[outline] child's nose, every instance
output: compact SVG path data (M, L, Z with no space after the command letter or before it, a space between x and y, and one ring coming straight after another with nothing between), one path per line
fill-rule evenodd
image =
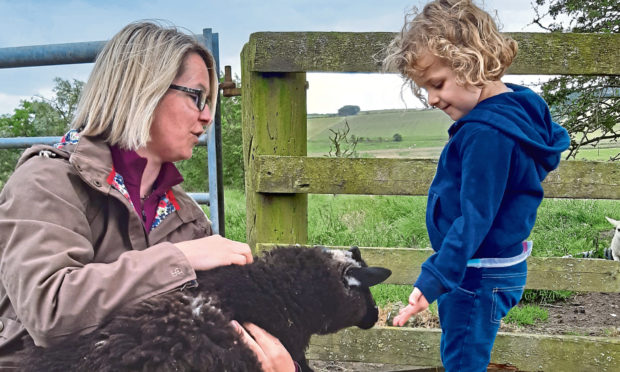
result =
M428 102L431 106L435 106L439 103L439 99L438 95L433 93L429 93L428 96Z

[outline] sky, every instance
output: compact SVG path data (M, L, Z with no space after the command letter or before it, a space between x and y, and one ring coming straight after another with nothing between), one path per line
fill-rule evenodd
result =
M405 13L413 6L424 5L424 0L229 0L224 1L202 0L23 0L0 0L0 48L11 47L107 40L128 23L139 20L154 19L166 21L180 27L188 33L201 34L205 27L219 34L220 52L220 66L231 65L233 74L241 75L239 54L251 33L261 31L297 31L398 32L403 25ZM398 109L422 107L406 88L401 96L402 79L396 74L359 74L310 73L306 75L309 83L307 113L335 113L343 105L359 105L361 110ZM0 115L12 113L21 100L36 96L51 97L55 78L87 80L93 64L68 65L0 69ZM542 32L540 28L531 24L534 14L530 0L477 0L477 4L492 13L496 13L503 32ZM512 82L521 82L524 77L512 77Z

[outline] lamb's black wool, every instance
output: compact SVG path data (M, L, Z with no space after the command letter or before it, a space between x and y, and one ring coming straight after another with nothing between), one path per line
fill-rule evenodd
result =
M360 251L355 246L349 251L329 251L321 248L279 247L264 254L252 264L243 266L228 266L198 273L198 287L170 292L122 309L100 328L93 332L45 349L31 345L25 349L22 370L30 371L136 371L261 371L255 355L247 348L229 321L251 322L265 329L279 339L304 370L310 371L304 355L311 335L331 333L350 326L369 328L377 322L378 312L368 288L386 279L390 274L389 270L381 268L368 268L361 258Z

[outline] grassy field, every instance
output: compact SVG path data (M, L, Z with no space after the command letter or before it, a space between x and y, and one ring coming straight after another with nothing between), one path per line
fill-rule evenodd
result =
M334 134L329 130L342 130L345 126L345 119L350 128L349 136L353 135L358 138L362 138L358 143L356 149L359 156L382 157L392 157L400 152L402 157L428 157L429 148L438 156L440 150L448 139L447 130L451 123L451 119L439 110L384 110L386 111L363 112L355 116L343 117L334 116L308 119L308 156L323 156L329 152L331 143L328 138ZM399 134L403 140L398 142L393 141L394 134Z
M405 247L429 247L425 224L426 197L406 196L309 195L308 225L308 243L332 246ZM356 147L358 157L414 157L437 158L447 139L447 129L452 121L439 110L387 110L364 113L345 118L336 116L308 118L308 156L326 156L330 149L330 130L343 130L346 120L350 128L349 135L363 138ZM600 250L609 246L611 237L602 233L612 230L612 226L605 220L605 215L620 220L620 201L545 199L539 209L538 219L530 237L534 242L533 255L546 257L563 256L593 249ZM225 190L226 230L227 238L245 242L245 198L243 192L238 190ZM406 303L411 286L379 285L372 289L378 304L383 305L396 302ZM506 321L525 324L546 319L544 310L534 305L511 311ZM564 299L572 293L565 291L531 291L527 290L522 301L534 304ZM607 160L618 152L618 148L596 148L579 151L578 159ZM396 133L402 136L402 141L396 142L392 140Z
M309 243L333 246L346 246L353 245L373 247L430 247L424 220L426 197L412 196L366 196L344 195L312 195L308 197ZM609 247L611 235L602 234L613 229L604 217L609 216L619 220L620 201L545 199L540 207L537 221L530 237L534 242L533 255L548 257L579 253L583 251ZM231 239L246 242L245 197L242 190L225 190L226 236ZM380 305L398 302L406 303L411 286L380 285L372 288L373 294ZM523 301L527 303L553 302L571 295L568 291L526 291ZM517 310L506 321L526 324L534 319L544 320L540 309L536 305Z
M360 112L357 116L341 117L337 116L317 117L310 117L307 122L308 156L324 156L329 153L331 146L329 137L334 135L329 129L336 131L342 130L347 122L350 129L349 136L353 135L357 138L362 137L356 147L357 156L361 157L412 158L437 158L448 138L447 130L452 122L450 118L439 110L410 110L391 110ZM608 142L601 143L597 148L582 148L575 159L582 160L607 161L620 152L620 143ZM396 142L392 139L395 134L402 135L402 141Z
M430 247L425 225L426 197L414 196L368 196L346 195L320 195L310 194L308 200L308 235L309 244L340 246L355 245L373 247ZM530 238L534 243L533 256L555 257L573 254L588 250L608 247L612 238L604 233L614 229L605 219L605 215L619 220L620 201L608 200L585 200L545 199L539 209L538 217ZM240 241L246 241L245 230L245 197L242 191L227 189L225 193L226 237Z

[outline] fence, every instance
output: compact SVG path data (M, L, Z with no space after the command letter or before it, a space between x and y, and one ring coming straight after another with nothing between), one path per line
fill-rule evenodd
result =
M268 249L274 243L307 243L307 194L426 195L436 168L435 160L310 158L306 156L306 72L379 72L380 66L373 58L395 35L391 33L266 32L252 34L242 53L243 129L248 241L254 250ZM578 34L508 33L519 43L520 51L508 74L556 75L571 74L620 75L620 34ZM492 362L515 366L521 370L570 371L616 371L620 362L620 339L612 337L534 335L499 332L492 355ZM307 356L311 359L439 366L439 330L376 327L368 331L348 329L333 335L313 337ZM530 257L527 288L603 292L620 292L620 263L613 261L564 258L542 258ZM549 174L543 185L547 198L620 199L620 163L563 161L557 170ZM369 264L387 267L393 271L388 283L411 285L419 273L421 263L430 255L431 249L393 248L361 248Z
M0 48L0 68L11 68L52 65L86 63L92 63L107 41L92 41L89 42ZM199 139L199 145L207 146L209 193L189 193L198 203L210 205L210 217L214 232L223 236L225 235L224 200L222 169L221 128L221 113L220 96L218 91L218 103L213 125L210 126L206 134ZM18 138L0 138L0 149L17 148L24 148L36 144L53 144L58 142L59 137L20 137ZM205 28L202 35L195 35L196 39L203 43L213 54L216 64L216 69L219 79L219 33L213 33L211 28Z

